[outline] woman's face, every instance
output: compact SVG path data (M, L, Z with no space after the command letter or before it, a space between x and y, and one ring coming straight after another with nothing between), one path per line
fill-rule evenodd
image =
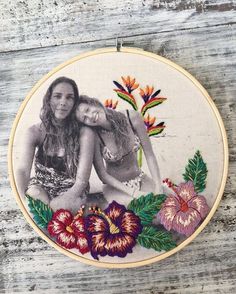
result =
M50 101L50 105L53 113L54 113L56 119L59 120L63 120L68 117L69 113L70 114L75 102L75 99L73 87L69 83L63 82L58 84L57 84L53 89Z
M88 126L103 126L106 122L106 115L105 111L101 106L97 105L89 105L85 103L80 103L82 104L79 104L76 110L76 117L78 121Z

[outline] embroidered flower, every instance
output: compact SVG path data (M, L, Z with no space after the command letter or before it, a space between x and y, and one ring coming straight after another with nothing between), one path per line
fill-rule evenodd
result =
M82 216L83 214L84 206L79 210L77 215L73 217L70 211L62 209L59 210L54 213L52 218L47 227L49 233L52 237L56 237L57 243L64 247L68 249L76 248L83 254L87 253L89 250L86 236L85 232L84 219Z
M156 119L154 116L152 119L148 113L147 117L144 118L144 122L147 128L148 129L154 125Z
M135 82L137 80L134 78L129 77L131 76L124 77L122 76L121 78L123 82L124 87L119 83L117 81L113 81L113 82L117 87L119 90L123 90L121 91L128 93L126 94L131 94L132 92L133 91L139 87L139 84Z
M154 126L155 121L156 119L154 116L152 119L148 113L147 117L144 118L144 121L149 137L159 134L163 131L165 127L164 122L162 122Z
M132 78L129 76L125 77L121 77L123 82L124 86L119 83L120 82L114 81L113 80L114 85L118 88L113 90L117 93L117 95L118 97L124 100L130 104L133 108L134 110L138 110L138 108L136 100L132 94L132 90L133 91L139 87L139 84L135 83L136 78Z
M140 89L139 93L143 100L144 100L144 104L141 109L141 114L144 116L147 110L156 106L160 104L167 99L164 97L160 97L158 96L161 91L162 90L158 90L153 93L154 89L154 87L153 86L149 86L147 85L144 89L140 88Z
M105 107L113 109L116 109L118 102L118 100L115 102L114 103L112 99L107 99L106 101L105 99L104 105Z
M140 219L133 212L126 209L125 206L121 205L114 201L103 211L98 208L91 208L93 214L87 216L86 218L85 225L88 237L88 242L91 254L95 259L98 259L98 255L105 256L105 255L114 256L125 257L128 253L132 253L132 249L136 243L136 237L142 232L142 227Z
M161 209L158 214L160 220L164 227L168 230L172 229L178 232L187 236L190 236L203 218L208 214L209 210L205 197L200 195L197 195L194 189L193 182L189 181L185 183L182 183L178 186L173 185L168 179L162 181L167 184L172 190L175 194L168 196Z
M139 93L140 95L143 99L145 103L148 101L151 96L153 92L154 88L152 85L152 87L147 85L145 88L145 89L140 88L140 92ZM158 95L156 93L156 92L154 94ZM152 98L155 97L154 95Z
M134 78L129 77L131 76L127 76L126 78L122 76L122 78L121 76L122 80L128 91L128 93L130 93L139 87L139 84L134 82L137 80Z

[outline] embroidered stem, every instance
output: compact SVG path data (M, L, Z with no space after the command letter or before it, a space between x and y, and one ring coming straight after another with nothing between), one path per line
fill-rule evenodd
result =
M138 151L138 165L141 169L142 165L142 155L143 151L141 146L140 149Z

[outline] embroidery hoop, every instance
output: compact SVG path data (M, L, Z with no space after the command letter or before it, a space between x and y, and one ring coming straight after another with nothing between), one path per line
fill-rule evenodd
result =
M177 252L183 248L196 238L196 237L204 228L208 223L214 214L221 200L225 186L227 177L228 165L228 148L226 132L220 115L214 103L208 93L196 79L184 69L173 62L165 58L149 52L144 51L141 49L135 48L123 47L121 42L120 44L117 38L116 43L116 47L108 48L103 48L81 54L63 63L55 68L47 74L39 81L36 84L29 93L23 102L18 112L12 128L9 142L8 159L8 164L11 186L15 195L18 204L26 219L37 233L46 241L60 252L72 258L87 264L105 268L128 268L142 266L156 262L168 257ZM68 65L85 58L101 54L111 53L117 52L118 55L121 52L134 54L138 56L145 56L164 63L175 69L186 77L196 86L206 99L210 107L213 111L221 133L223 145L223 158L224 158L222 179L218 193L212 206L209 213L201 224L190 237L189 237L173 249L157 256L139 261L134 262L114 263L92 260L76 254L64 249L44 234L39 227L35 224L25 206L17 190L16 183L14 176L13 162L12 157L14 136L15 136L17 126L24 110L28 102L39 87L43 84L54 74Z

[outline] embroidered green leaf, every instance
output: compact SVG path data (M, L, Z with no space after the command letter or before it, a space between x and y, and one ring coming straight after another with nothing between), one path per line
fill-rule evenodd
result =
M133 95L121 90L117 89L113 90L117 93L118 97L124 100L130 104L133 108L135 110L137 110L138 109L135 98L134 99Z
M159 97L157 98L153 98L149 100L143 105L141 110L141 114L144 116L147 110L156 106L160 104L167 99L163 97Z
M185 169L185 173L183 175L185 181L192 181L194 185L195 190L197 193L201 192L205 189L206 185L206 179L208 170L207 169L206 164L203 160L202 155L201 157L200 151L197 151L195 154L193 159L189 159L188 164Z
M144 196L142 196L136 199L134 199L129 203L128 208L128 209L133 211L141 220L142 225L147 225L151 224L153 219L155 215L160 209L162 204L165 200L167 196L163 194L155 195L151 193Z
M53 212L49 206L45 204L41 201L33 198L28 195L25 196L28 198L28 205L30 209L30 212L33 214L33 218L37 225L41 227L41 228L45 228L47 227L48 223L51 219L53 214Z
M147 226L143 228L142 233L138 235L137 241L140 246L150 249L151 248L157 251L161 251L163 250L167 251L172 249L177 246L176 245L175 241L173 241L171 233L164 231L159 230L156 228L152 226Z
M148 135L149 137L154 136L159 134L163 131L165 127L164 122L159 123L158 125L150 127L149 129L148 127Z
M143 151L141 146L140 149L139 149L137 154L138 158L138 165L140 169L142 167Z

